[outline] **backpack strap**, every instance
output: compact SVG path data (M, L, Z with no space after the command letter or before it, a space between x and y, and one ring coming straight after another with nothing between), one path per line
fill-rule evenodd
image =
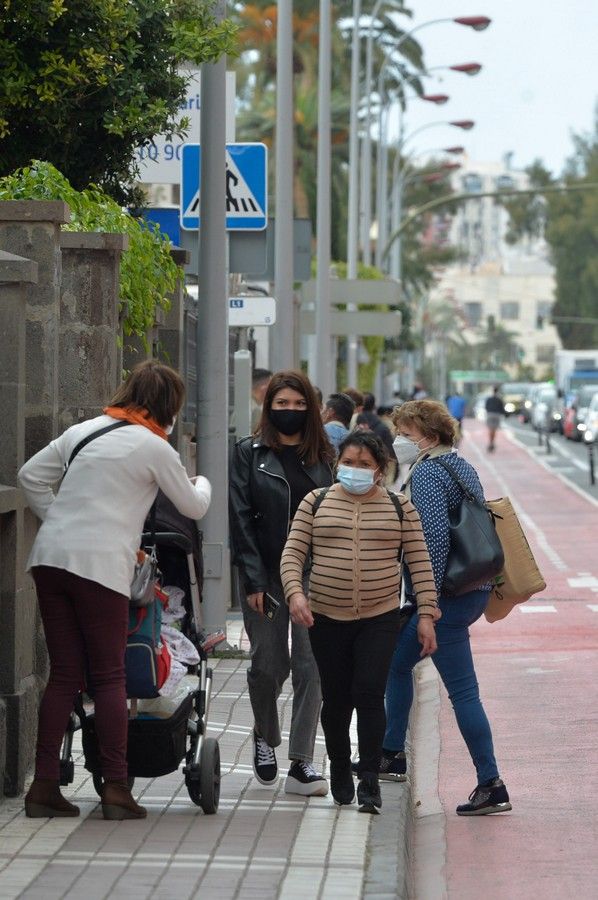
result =
M73 450L65 467L65 474L79 452L89 443L93 440L102 435L118 428L131 424L125 420L120 420L88 435L77 444Z
M315 518L316 514L331 486L323 487L316 496L312 505L312 518L316 519Z
M401 503L400 498L396 493L386 488L386 491L394 506L398 517L400 522L404 521L403 520L403 508Z

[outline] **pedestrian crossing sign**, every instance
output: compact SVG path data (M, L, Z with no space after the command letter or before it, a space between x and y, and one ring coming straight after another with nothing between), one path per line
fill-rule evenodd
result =
M255 231L264 230L267 225L267 147L261 143L227 143L226 148L226 229L232 231ZM197 230L200 225L200 182L201 148L200 144L185 144L182 149L181 164L181 197L180 216L182 229Z

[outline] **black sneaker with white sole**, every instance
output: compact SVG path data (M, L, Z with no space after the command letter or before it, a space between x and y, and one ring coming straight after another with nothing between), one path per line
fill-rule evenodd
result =
M404 751L400 751L396 752L383 750L378 775L379 779L383 781L395 781L402 782L406 780L406 755ZM352 771L355 776L359 777L359 759L351 764Z
M364 773L359 781L357 789L357 800L359 812L374 814L378 813L382 805L379 783L377 775L370 773Z
M285 792L291 794L296 794L304 796L325 796L328 792L328 782L321 774L317 773L312 764L305 761L292 761L285 783Z
M487 783L477 786L468 798L470 802L458 806L456 810L457 815L464 816L477 816L509 811L512 807L506 787L500 778L495 778Z
M406 754L402 751L395 753L389 753L383 750L379 771L379 779L383 781L391 781L402 782L406 780Z
M253 768L255 776L260 783L267 786L270 786L276 783L278 776L278 767L274 748L270 747L264 739L253 730Z

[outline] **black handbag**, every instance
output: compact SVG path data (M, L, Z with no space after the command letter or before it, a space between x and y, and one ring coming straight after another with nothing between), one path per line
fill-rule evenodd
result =
M449 511L449 524L450 546L442 587L442 593L451 596L458 596L472 590L479 585L490 581L501 572L504 564L504 553L496 530L492 513L484 501L479 500L460 477L454 471L451 466L438 456L433 460L443 466L464 493L459 507Z

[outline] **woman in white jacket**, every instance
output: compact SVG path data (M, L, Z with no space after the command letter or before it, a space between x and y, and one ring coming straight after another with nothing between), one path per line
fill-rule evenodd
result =
M80 810L61 796L59 785L59 752L68 719L87 670L94 685L95 713L104 783L102 803L104 818L142 818L147 811L135 802L127 785L127 711L124 661L128 623L130 587L144 521L160 488L182 514L197 521L207 512L212 488L205 477L189 478L176 452L167 441L184 399L184 383L174 370L154 360L137 365L101 416L73 426L30 459L18 474L30 508L42 521L27 564L35 581L50 660L50 677L40 706L35 775L24 804L29 817L76 816ZM72 451L85 439L92 436L68 466ZM53 490L69 465L68 473L56 494Z

